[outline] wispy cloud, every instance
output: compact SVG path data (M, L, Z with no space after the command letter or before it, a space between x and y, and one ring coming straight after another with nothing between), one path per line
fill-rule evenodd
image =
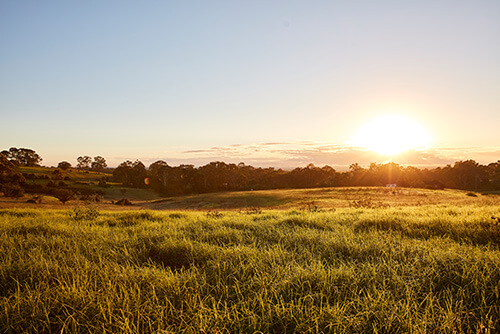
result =
M271 167L288 169L298 167L302 167L312 163L318 166L329 165L339 170L344 170L354 163L358 163L363 166L367 166L371 163L381 163L392 161L402 165L410 165L423 168L442 166L461 160L472 159L484 164L500 160L500 148L479 148L475 147L469 148L464 147L458 148L435 148L424 150L415 150L404 152L391 158L360 148L348 146L314 142L282 142L276 143L237 144L207 148L164 152L160 152L151 156L137 157L147 165L158 160L165 160L169 165L190 164L197 166L206 164L212 161L223 161L227 163L243 163L257 167ZM117 157L110 159L111 165L117 165L126 159Z

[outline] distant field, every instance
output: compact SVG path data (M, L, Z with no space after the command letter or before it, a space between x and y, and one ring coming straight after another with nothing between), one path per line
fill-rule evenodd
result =
M349 207L363 207L368 208L410 206L421 206L452 203L456 205L465 205L469 204L486 205L500 204L500 195L473 193L460 190L434 190L410 188L401 188L393 189L382 187L340 187L328 188L268 190L214 193L172 197L165 198L150 189L141 189L127 188L114 184L107 188L98 187L97 181L87 181L88 187L104 192L103 202L93 205L101 209L114 210L128 209L132 208L113 205L110 202L123 198L131 199L136 209L164 210L238 210L247 208L284 209L298 208L307 209L314 207L325 209ZM25 201L32 196L28 194L19 199L0 198L0 208L32 208L63 209L73 206L85 205L83 201L73 200L63 204L51 196L45 196L41 204L29 204Z
M307 208L315 206L319 208L336 208L353 206L366 207L423 206L444 203L464 204L481 203L495 203L500 204L500 196L494 195L481 195L458 190L434 190L407 188L392 189L383 187L337 187L327 188L247 191L239 192L213 193L188 196L183 196L154 200L143 204L146 208L158 210L167 209L171 210L188 209L192 210L229 209L237 209L249 207L256 207L280 209L299 208Z
M72 168L68 169L70 170L62 171L65 176L68 176L74 180L79 181L92 180L96 180L103 177L108 177L112 175L111 173L99 172L87 170L83 170ZM50 176L55 169L56 168L48 167L32 167L21 166L19 169L21 173L31 173L41 175L45 174Z
M111 200L117 200L122 198L126 198L135 201L147 201L162 198L157 193L150 189L140 189L124 187L120 184L108 181L112 178L111 172L100 172L71 168L62 172L63 177L69 177L70 180L64 180L68 187L79 190L88 190L102 194L106 204L109 204ZM55 168L43 167L20 167L20 172L26 174L45 175L49 177L53 175ZM40 205L37 207L43 207L56 208L58 204L56 199L52 200L50 196L46 196L45 205ZM35 180L29 180L26 182L44 185L49 181L45 179L37 179ZM103 187L99 186L99 181L104 178L108 179L107 183L107 187ZM22 201L10 201L13 206L12 202L20 203ZM3 207L0 201L0 207ZM20 206L19 203L14 206ZM75 200L72 204L76 204ZM29 195L25 197L30 198Z
M500 206L496 197L471 197L459 192L436 193L450 201L437 204L417 204L418 191L407 196L418 205L371 208L320 208L308 205L285 210L204 211L140 211L117 212L101 211L95 207L68 207L64 210L0 209L0 332L11 333L262 333L492 333L500 331L500 224L490 217L500 215ZM322 189L282 192L280 201L271 196L274 192L265 192L264 202L287 206L288 196L298 203L321 198ZM252 205L264 204L243 194L225 194ZM398 202L392 194L381 195L373 201ZM328 206L326 199L333 196L333 190L326 190L324 206ZM213 200L230 201L219 193ZM434 195L428 193L426 199L432 200Z

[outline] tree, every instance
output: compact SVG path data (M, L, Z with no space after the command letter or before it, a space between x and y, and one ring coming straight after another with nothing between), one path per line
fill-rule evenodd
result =
M81 156L77 158L77 165L76 167L80 169L85 169L90 168L92 162L92 158L89 156Z
M113 177L116 181L121 182L124 186L135 187L140 188L145 186L144 182L147 175L146 167L144 165L141 161L137 160L134 163L128 160L120 164L113 172Z
M54 191L54 197L56 198L64 204L68 201L73 199L74 198L74 194L71 190L61 189L56 189L58 190Z
M39 166L40 162L43 160L34 150L25 148L18 148L12 147L7 151L5 150L1 152L4 156L6 156L9 160L14 162L21 166Z
M107 167L107 164L105 159L101 156L96 156L95 158L94 156L94 160L91 164L91 167L93 170L102 171Z
M132 170L133 162L129 160L128 160L124 162L123 162L117 167L113 170L113 177L115 181L120 182L125 186L131 186L132 184Z
M62 161L61 163L60 161L57 167L63 170L69 170L67 169L71 168L71 164L70 163L66 161Z
M19 173L17 165L9 160L3 153L0 156L0 189L4 194L5 196L12 197L18 197L23 196L24 190L19 186L25 182L25 178Z

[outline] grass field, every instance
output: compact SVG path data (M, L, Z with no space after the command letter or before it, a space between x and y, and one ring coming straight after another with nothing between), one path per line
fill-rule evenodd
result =
M295 189L262 190L256 191L226 192L183 196L154 200L144 203L145 208L157 210L177 210L181 209L198 210L204 210L217 209L221 210L238 209L248 207L259 207L276 209L307 208L311 206L316 206L320 208L334 208L354 206L374 207L415 206L452 203L457 204L490 203L499 203L497 195L478 195L458 190L436 190L405 188L399 188L395 189L382 187L334 187L332 188ZM466 196L471 194L475 196Z
M393 205L368 208L302 206L280 210L204 211L150 211L144 210L121 212L101 211L95 207L69 207L64 210L0 209L0 332L11 333L289 333L492 333L500 332L500 226L491 217L500 215L500 202L496 196L467 197L462 193L444 193L440 204ZM384 197L372 190L373 203L388 202Z
M89 170L71 168L62 172L62 177L67 177L70 179L63 181L74 190L83 192L87 191L96 192L102 195L105 204L124 198L126 198L134 202L141 202L161 199L160 195L151 189L142 189L125 187L118 183L107 181L105 187L99 186L99 181L104 178L109 180L112 179L112 172L100 172ZM32 167L20 166L20 173L31 174L40 177L40 176L53 177L54 168L46 167ZM39 205L36 207L49 208L57 208L57 199L50 196L46 196L41 202L46 205ZM23 207L22 203L31 197L27 195L24 200L12 201L3 206L0 199L0 208L10 206ZM30 184L46 185L49 179L42 179L26 180ZM102 207L110 209L111 207L105 205ZM76 204L74 200L73 204Z

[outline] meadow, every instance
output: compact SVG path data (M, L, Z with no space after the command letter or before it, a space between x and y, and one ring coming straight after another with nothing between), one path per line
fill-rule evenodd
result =
M492 333L500 332L500 222L491 218L500 216L500 201L498 196L471 197L462 192L436 192L433 196L442 196L442 202L415 201L406 205L389 202L390 194L374 189L369 201L361 201L364 197L344 197L345 204L326 206L316 196L316 204L307 203L307 196L296 201L303 204L280 209L266 209L241 206L238 210L202 211L174 210L165 211L143 210L116 212L102 210L95 206L68 206L58 210L49 209L13 208L0 210L0 332L11 333ZM280 197L291 196L289 190Z

